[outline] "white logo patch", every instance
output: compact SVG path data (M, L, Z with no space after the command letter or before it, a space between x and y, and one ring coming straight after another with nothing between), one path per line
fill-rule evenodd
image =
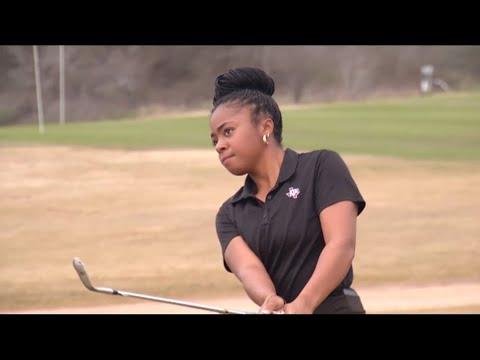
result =
M297 199L297 198L300 193L300 192L299 188L290 187L288 193L286 193L287 196L292 198Z

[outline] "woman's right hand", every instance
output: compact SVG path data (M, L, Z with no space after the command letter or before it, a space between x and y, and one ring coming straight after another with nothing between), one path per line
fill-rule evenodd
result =
M278 295L274 294L273 294L266 297L263 304L262 305L259 310L260 315L261 314L283 314L284 312L284 308L286 304L286 302L283 298Z

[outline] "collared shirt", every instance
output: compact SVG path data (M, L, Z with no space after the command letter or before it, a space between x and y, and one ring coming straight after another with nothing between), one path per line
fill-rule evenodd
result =
M337 152L330 150L317 150L305 153L299 153L287 148L277 182L268 194L265 203L254 196L258 190L253 180L247 175L243 186L219 208L216 219L216 228L223 255L230 241L237 236L241 236L263 263L274 284L278 295L282 296L287 302L294 301L312 275L325 244L320 222L319 215L323 209L339 201L348 200L355 202L358 208L358 215L362 212L366 204L346 164ZM348 274L336 290L351 286L353 279L353 270L351 266ZM227 271L231 271L225 262L223 263Z

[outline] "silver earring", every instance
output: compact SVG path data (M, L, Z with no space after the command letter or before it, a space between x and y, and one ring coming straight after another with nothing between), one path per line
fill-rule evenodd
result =
M262 139L265 144L268 144L268 139L269 135L264 134L262 138Z

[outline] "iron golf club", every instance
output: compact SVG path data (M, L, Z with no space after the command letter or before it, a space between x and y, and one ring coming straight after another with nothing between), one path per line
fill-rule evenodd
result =
M106 287L94 287L91 282L85 268L84 264L79 257L75 257L73 260L73 265L84 286L89 290L96 292L113 295L117 295L142 299L177 305L209 311L224 314L256 314L252 312L249 312L225 309L225 308L209 306L195 303L171 299L141 294L125 291L118 290Z

